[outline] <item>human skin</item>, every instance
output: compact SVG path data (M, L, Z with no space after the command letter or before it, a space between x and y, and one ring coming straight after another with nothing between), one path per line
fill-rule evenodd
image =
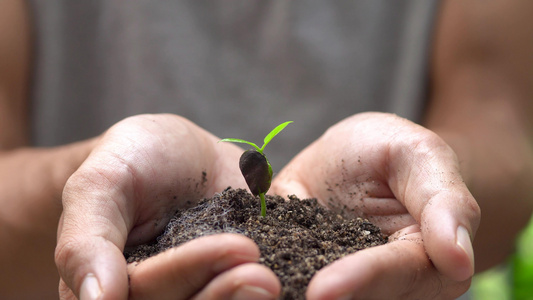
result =
M336 299L340 297L385 299L390 298L423 299L441 298L446 299L456 298L468 289L474 270L473 252L469 236L474 236L479 223L480 213L478 205L466 186L460 174L458 161L452 149L438 136L427 129L393 115L378 113L366 113L353 116L332 127L321 137L291 161L275 180L274 189L275 193L285 194L291 190L302 197L316 197L324 204L335 209L354 210L354 216L366 217L391 236L388 244L363 250L339 260L316 274L309 285L307 299ZM438 283L442 289L434 289Z
M233 271L231 267L256 261L258 255L255 246L242 240L242 245L225 248L211 236L210 244L218 247L194 247L193 243L183 247L192 247L188 255L172 250L127 268L122 253L125 246L147 242L157 236L174 212L191 202L229 186L246 186L236 165L242 150L232 144L216 143L219 139L185 119L174 115L141 115L124 120L111 128L101 137L89 156L67 182L63 192L63 212L59 227L56 261L63 279L61 290L65 299L88 292L87 286L96 288L95 294L105 293L104 299L120 299L128 293L128 273L130 277L129 298L136 299L177 297L184 300L204 291L203 286L217 285L223 273ZM347 189L364 187L368 194L367 215L384 217L376 223L397 236L397 241L361 254L362 262L353 262L359 268L344 268L328 275L326 270L316 279L329 288L309 289L310 297L321 297L328 291L343 292L333 297L360 291L349 281L345 285L333 284L339 277L357 279L361 288L388 286L372 292L389 297L409 292L409 296L430 296L434 281L444 282L442 296L456 296L465 291L474 272L470 236L476 231L480 215L478 206L461 178L455 154L437 135L418 125L390 114L367 113L357 115L338 124L291 162L273 185L274 191L279 192L284 184L297 194L317 196L321 200L331 199L341 205L351 205L356 200L342 197ZM269 278L252 286L274 296L279 292L279 284L270 270L255 268L256 273L232 281L241 281L258 276ZM420 278L405 292L403 278ZM229 257L230 262L215 270L208 270L219 265L220 257ZM209 174L205 183L201 184L203 172ZM316 187L309 190L296 189L300 186ZM323 185L329 181L338 191ZM334 195L320 193L330 189ZM354 269L367 271L352 274ZM426 250L436 267L431 265ZM376 201L385 205L371 205ZM378 256L372 252L384 253Z
M42 149L27 147L27 91L30 50L28 18L21 1L0 2L0 158L1 209L0 214L0 265L0 298L37 298L57 295L57 272L52 259L56 243L57 222L62 214L56 260L64 281L61 285L62 295L67 298L79 295L83 280L88 278L85 288L96 282L103 293L102 299L126 299L128 271L134 284L131 299L159 289L163 293L173 293L176 286L164 280L150 281L154 273L168 280L179 280L189 295L228 299L229 294L251 292L265 296L279 292L279 284L269 271L254 263L258 257L257 249L250 240L236 236L212 237L222 251L222 256L203 251L203 244L189 244L182 252L170 251L138 266L128 265L118 257L122 246L156 233L156 229L145 231L152 224L146 214L159 221L169 216L141 209L143 200L134 200L138 205L124 206L123 195L104 201L98 186L106 187L106 180L117 180L127 193L128 171L143 166L153 175L149 161L163 155L165 167L169 161L160 150L130 147L135 153L124 152L115 138L131 142L138 138L178 147L192 147L211 159L212 165L189 165L191 156L173 157L176 167L184 159L187 167L172 175L179 184L172 187L181 196L207 195L228 185L245 187L244 183L234 163L240 154L238 147L217 145L216 138L183 118L167 115L134 117L121 122L100 137L56 148ZM445 158L437 166L443 170L453 169L453 176L445 177L466 207L457 212L457 205L444 200L432 201L445 207L428 211L449 211L452 217L442 229L448 238L456 234L458 224L462 224L470 235L475 233L476 269L481 270L500 262L511 251L515 235L530 217L533 191L528 179L533 175L531 107L533 69L531 61L532 45L528 32L532 20L527 13L532 10L530 1L493 1L489 3L457 2L444 3L436 33L432 64L430 101L424 124L427 129L390 115L357 115L335 126L288 165L273 183L272 190L282 193L291 187L306 192L304 177L295 172L308 162L305 158L338 132L345 132L378 118L396 125L391 127L408 135L419 132L427 138L420 145L439 145L428 149ZM405 229L389 227L396 240L389 245L346 258L346 266L372 261L359 271L336 264L321 271L311 282L309 299L331 299L340 290L343 295L364 294L372 287L379 293L391 290L387 298L431 295L428 289L442 283L438 297L443 298L458 294L467 288L472 269L467 252L461 253L454 240L438 237L432 229L441 216L425 219L420 210L428 204L422 200L415 205L391 191L402 190L393 185L388 188L396 217L408 211L410 216L401 217ZM339 159L361 157L361 163L368 164L369 156L350 148L343 153L331 153L335 161L326 161L320 171L332 172ZM204 170L208 175L208 185L199 190L189 190L183 181L200 177ZM167 138L184 133L179 128L196 132L185 146ZM227 257L225 265L208 273L200 266L215 265L221 257ZM475 231L480 212L472 204L471 192L483 210L481 226ZM439 262L451 255L451 264L460 266L458 273ZM86 181L94 170L101 170L99 182ZM233 179L219 179L217 175L225 167ZM108 158L117 163L116 168L102 167L101 161L108 162ZM372 125L371 135L381 134L382 128ZM441 244L451 250L441 255L438 248ZM403 251L403 260L388 250ZM197 264L180 263L187 256ZM406 278L412 278L406 286L397 286ZM379 267L395 265L394 272ZM425 249L436 264L429 264ZM80 194L75 190L81 185L86 193ZM384 255L382 261L375 260L378 252ZM424 237L424 249L416 240ZM134 196L153 194L145 190ZM343 281L331 273L344 274ZM167 208L180 204L167 202ZM77 206L87 214L76 213ZM422 274L415 267L425 267ZM192 276L179 278L185 272ZM156 131L149 126L161 126ZM122 192L110 189L106 193ZM463 181L470 190L465 191Z

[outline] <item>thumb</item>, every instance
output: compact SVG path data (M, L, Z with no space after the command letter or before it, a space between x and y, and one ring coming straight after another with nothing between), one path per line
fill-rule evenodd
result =
M125 261L121 251L115 246L105 242L98 245L98 241L94 240L87 240L81 243L65 244L60 251L56 252L56 261L64 260L64 264L58 263L62 279L62 284L66 285L67 289L60 289L61 299L127 299L128 291L128 284ZM85 261L89 255L95 258L87 266ZM78 251L71 251L75 247ZM70 257L65 261L64 257ZM80 295L74 298L73 295Z
M65 187L63 198L64 208L58 230L58 240L55 255L56 264L63 282L78 299L127 299L128 291L127 266L122 251L125 245L128 229L126 220L121 212L128 211L123 207L119 207L121 203L126 203L124 199L116 201L118 197L125 197L126 192L113 189L113 181L95 172L84 172L83 175L73 175ZM67 299L69 293L63 287L61 291L61 299ZM105 195L103 191L108 191Z
M279 195L283 197L290 195L295 195L301 199L312 198L311 193L303 183L303 181L299 180L298 177L299 173L294 171L294 169L291 165L283 169L276 177L273 181L269 193Z
M307 169L308 163L306 162L313 161L317 157L314 151L318 143L315 142L304 149L295 157L275 176L270 189L270 193L282 196L295 195L301 199L317 197L316 193L310 189L310 185L309 182L314 182L308 177L313 177L314 179L315 174Z
M440 272L457 281L465 281L474 274L474 255L472 245L472 240L479 225L480 217L480 208L472 195L469 191L461 175L458 159L454 152L440 137L428 130L417 134L415 138L393 143L390 150L389 184L395 195L400 195L399 199L420 224L426 250L433 263Z

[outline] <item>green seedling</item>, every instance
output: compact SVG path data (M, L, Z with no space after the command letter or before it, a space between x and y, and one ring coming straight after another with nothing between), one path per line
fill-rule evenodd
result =
M272 168L264 152L266 145L292 121L288 121L281 124L274 128L264 139L264 144L260 147L253 143L245 140L233 138L226 138L219 141L224 142L242 143L250 145L254 147L254 149L248 150L243 153L240 158L239 165L240 169L251 192L255 196L259 195L261 202L261 216L266 216L266 210L265 195L270 187L273 173Z

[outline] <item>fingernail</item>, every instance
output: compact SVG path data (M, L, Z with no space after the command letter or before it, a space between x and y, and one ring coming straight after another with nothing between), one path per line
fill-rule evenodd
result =
M80 300L95 300L99 298L102 293L99 283L97 279L94 274L90 273L88 274L87 274L82 283L80 290Z
M274 298L276 297L266 290L262 288L253 286L245 285L241 287L232 295L231 299L234 300L248 300L252 299L259 300L267 300L276 299Z
M474 255L473 248L469 232L468 231L464 226L459 226L457 229L456 243L458 247L460 247L466 254L470 262L470 265L469 276L472 276L474 272Z

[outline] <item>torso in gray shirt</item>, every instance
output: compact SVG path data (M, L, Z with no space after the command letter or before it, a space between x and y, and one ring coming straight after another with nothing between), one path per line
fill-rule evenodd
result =
M53 146L95 136L120 119L136 114L165 112L183 115L220 137L237 137L261 143L263 136L276 125L287 120L296 121L269 146L267 152L276 170L331 125L348 116L361 111L389 111L416 121L420 116L423 106L428 49L434 20L436 1L321 1L317 0L229 1L161 1L133 0L129 1L101 0L83 1L33 0L32 5L36 29L35 73L32 94L33 142L38 146Z

